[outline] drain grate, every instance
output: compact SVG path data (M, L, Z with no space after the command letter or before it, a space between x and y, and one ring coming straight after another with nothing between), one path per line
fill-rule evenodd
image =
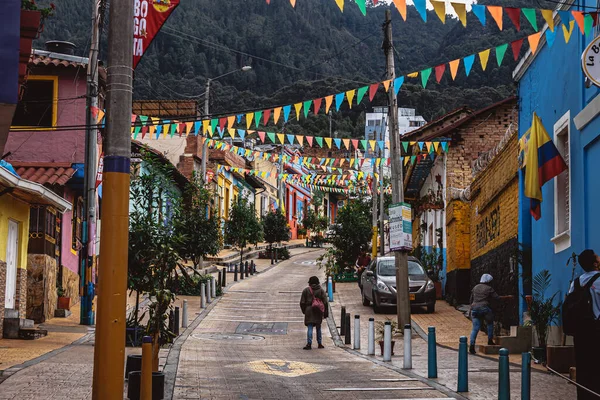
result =
M278 335L287 335L288 323L283 322L265 323L244 322L239 324L236 330L235 334L255 334Z
M258 341L266 339L261 336L254 335L232 334L208 333L200 333L198 334L193 334L191 335L193 338L205 340L220 340L241 341Z

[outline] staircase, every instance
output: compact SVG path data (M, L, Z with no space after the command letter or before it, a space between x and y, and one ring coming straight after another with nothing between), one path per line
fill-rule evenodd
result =
M509 336L498 336L495 341L498 345L478 345L478 352L484 354L493 355L498 354L500 349L504 348L508 349L510 354L518 354L530 351L532 340L532 328L523 326L511 326Z
M35 327L33 320L27 319L23 319L19 317L19 311L15 309L5 309L5 312L3 324L3 338L8 339L12 339L33 340L38 339L47 335L47 331Z

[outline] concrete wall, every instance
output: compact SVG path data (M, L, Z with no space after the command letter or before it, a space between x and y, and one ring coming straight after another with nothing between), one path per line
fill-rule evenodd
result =
M447 204L446 213L447 257L446 286L446 299L452 304L468 304L470 295L470 204L457 200L453 200Z

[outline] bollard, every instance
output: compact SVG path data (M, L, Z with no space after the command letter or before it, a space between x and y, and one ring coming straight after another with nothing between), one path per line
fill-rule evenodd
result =
M239 276L240 280L243 280L244 278L244 263L242 262L240 262L239 269Z
M222 287L222 276L221 271L217 269L218 276L217 279L217 283L218 287Z
M201 283L201 308L205 308L206 306L205 286L205 283Z
M252 259L251 264L251 270L252 272L250 273L255 274L256 272L256 265Z
M187 300L183 300L182 311L182 326L183 328L187 328L188 326L188 307Z
M216 284L216 280L213 276L211 280L212 294L212 296L215 300L217 296Z
M212 302L211 295L211 285L210 281L208 282L207 282L205 286L206 294L206 298L207 304L210 304Z
M460 336L459 348L458 371L458 379L457 392L468 392L468 366L467 343L467 336Z
M239 265L235 264L234 269L234 282L237 282L238 280L238 266Z
M272 246L271 248L270 255L271 261L271 265L275 264L274 263L274 252Z
M174 332L175 330L175 319L174 312L175 311L171 310L169 312L168 324L168 328L170 332Z
M375 335L374 318L369 318L368 337L368 355L375 355L375 342L374 337Z
M404 344L403 367L405 369L412 369L412 332L410 324L405 324L404 329Z
M354 324L354 349L359 351L360 347L360 317L359 315L355 315Z
M275 248L275 263L278 263L278 259L277 248Z
M345 344L349 345L352 343L351 340L351 328L350 313L346 313L345 318Z
M333 302L333 290L332 277L328 277L328 287L327 285L328 293L328 300L329 302Z
M522 353L522 372L521 377L522 375L521 394L521 400L530 400L531 396L530 397L531 381L531 355L528 351L527 353Z
M249 264L247 260L244 265L245 277L247 278L249 275Z
M223 268L222 275L223 273L222 282L222 287L226 287L227 285L227 269L225 268Z
M383 357L383 361L391 362L391 358L392 350L391 346L392 336L392 330L391 323L390 321L386 321L384 327L384 344Z
M498 400L510 400L510 388L509 365L509 351L505 348L501 348L499 351L499 369L498 392Z
M178 335L179 337L180 325L180 309L179 307L175 307L174 318L174 325L173 323L174 328L173 332L177 338Z
M345 330L346 332L345 326L345 322L346 308L347 307L343 306L341 308L341 317L340 321L341 321L340 331L340 335L343 336L345 335Z
M152 359L153 355L152 346L152 336L144 336L142 340L142 364L141 373L140 396L140 400L152 400Z
M437 379L437 357L436 336L435 327L429 327L428 330L428 379Z

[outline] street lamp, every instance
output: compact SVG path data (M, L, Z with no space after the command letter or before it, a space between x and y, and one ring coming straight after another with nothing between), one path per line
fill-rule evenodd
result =
M209 110L210 90L211 82L219 79L228 75L238 72L246 72L251 70L253 68L250 66L243 66L242 68L234 70L216 77L217 78L208 78L206 84L205 98L204 107L204 118L209 118ZM204 183L206 184L206 162L208 150L208 144L205 139L203 146L202 153L202 178Z

